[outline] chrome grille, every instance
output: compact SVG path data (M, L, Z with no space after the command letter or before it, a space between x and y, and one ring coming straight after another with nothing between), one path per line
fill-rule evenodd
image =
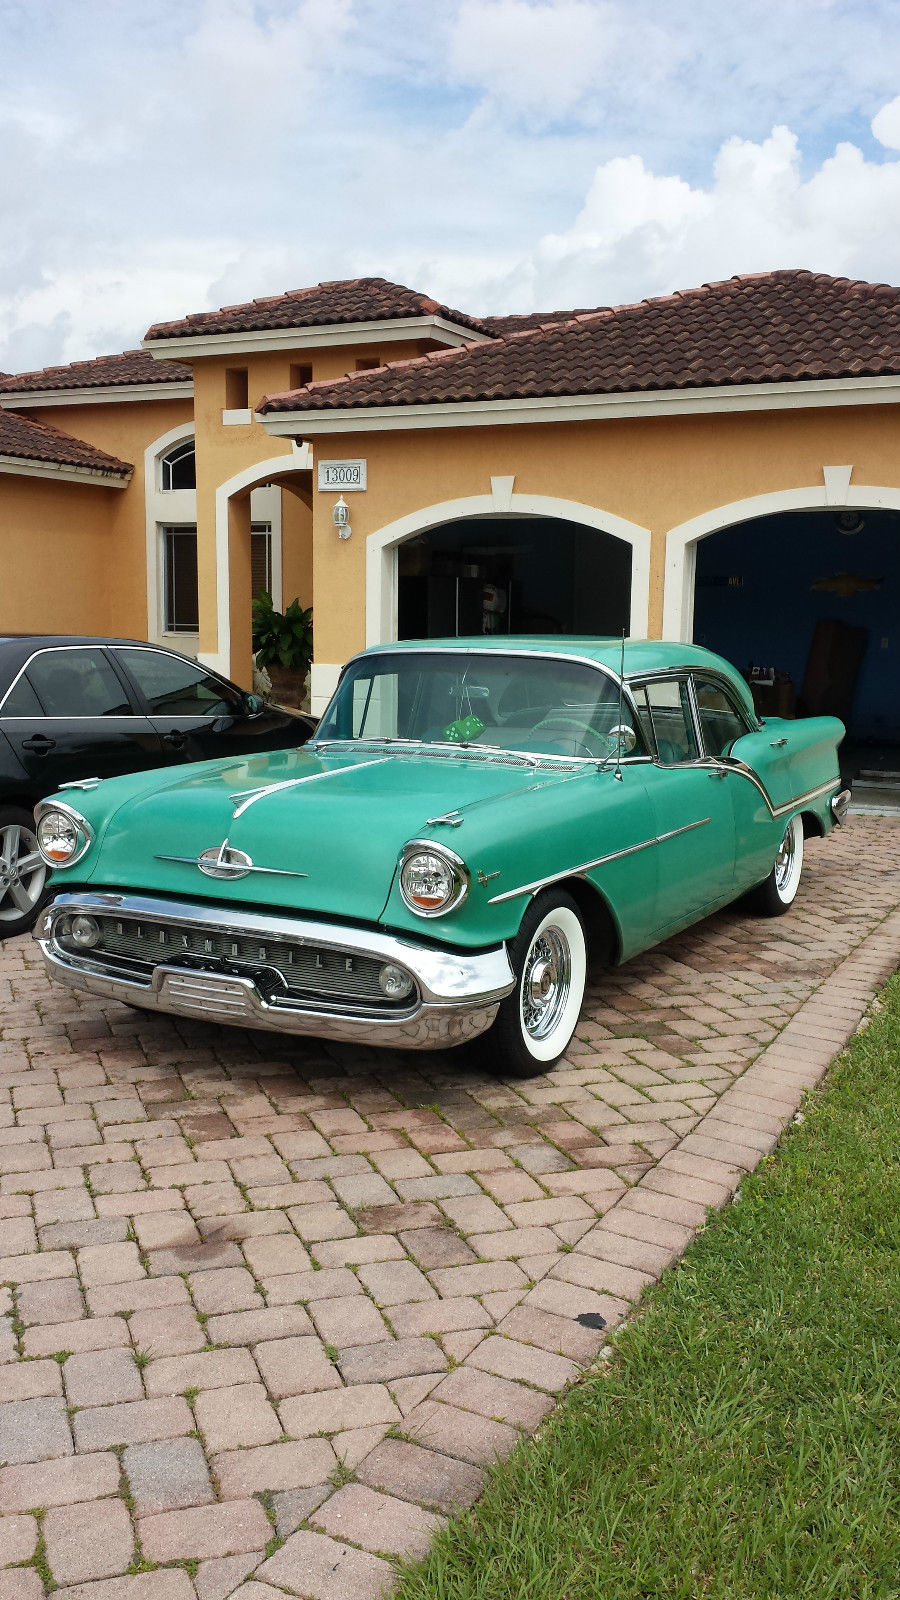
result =
M67 956L81 956L111 972L150 974L156 966L181 967L200 973L205 971L251 978L267 1002L300 1000L308 1004L346 1000L403 1012L415 1002L415 993L396 1001L386 997L377 980L383 961L348 951L238 933L227 933L197 925L185 926L156 919L137 919L94 915L101 929L99 942L88 950L79 950L66 935L64 918L56 930L56 939Z

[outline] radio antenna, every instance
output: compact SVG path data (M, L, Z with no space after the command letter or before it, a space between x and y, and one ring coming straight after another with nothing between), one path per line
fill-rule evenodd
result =
M619 782L623 781L621 769L623 700L624 689L625 643L626 633L623 627L621 643L619 696L618 716L616 733L617 743L616 767L614 773L614 779Z

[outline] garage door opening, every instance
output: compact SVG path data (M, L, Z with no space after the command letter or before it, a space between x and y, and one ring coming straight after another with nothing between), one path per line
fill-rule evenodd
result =
M630 625L632 546L613 535L561 519L495 515L457 520L416 536L398 547L398 636L402 639L470 636L490 633L619 635Z
M769 516L724 529L698 542L693 639L730 659L749 680L761 716L837 715L849 729L841 753L842 769L861 794L867 784L888 783L900 794L900 513L889 511L813 511Z

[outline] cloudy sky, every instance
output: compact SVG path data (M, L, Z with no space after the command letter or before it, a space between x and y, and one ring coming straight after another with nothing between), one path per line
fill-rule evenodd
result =
M546 309L626 302L738 273L792 265L900 283L900 5L890 0L424 0L0 0L0 370L15 371L134 346L150 322L329 279L369 274L392 277L474 312Z

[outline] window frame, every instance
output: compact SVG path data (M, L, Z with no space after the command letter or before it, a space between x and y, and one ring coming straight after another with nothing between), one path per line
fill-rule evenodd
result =
M199 554L197 523L159 523L160 555L160 595L162 604L161 631L165 637L175 637L196 638L199 631L199 579L198 577L196 604L197 614L197 623L181 627L170 621L169 590L169 536L193 536L197 558ZM175 597L173 588L173 611Z
M115 719L120 721L130 717L145 722L147 717L141 708L141 697L137 696L130 680L121 669L106 641L83 644L64 644L46 645L32 652L20 667L0 700L0 717L12 722L35 721L34 715L22 717L7 716L3 708L20 681L26 675L31 664L42 655L50 654L80 652L87 650L100 650L120 685L130 707L130 711L115 715ZM88 720L103 721L108 719L91 712L83 713L72 713L62 717L48 713L42 709L40 715L42 720L60 722ZM28 678L28 683L39 704L43 709L43 703L37 690ZM113 721L113 714L109 714L108 720Z
M220 673L193 658L149 641L145 643L121 643L110 647L120 679L127 679L130 696L143 708L143 715L149 719L180 721L212 720L227 714L237 716L243 712L243 691ZM181 664L222 686L223 692L222 699L227 703L234 697L238 707L230 712L207 713L200 711L169 713L157 711L149 700L127 658L136 652L151 653ZM115 661L116 650L124 660Z
M705 734L697 693L697 679L707 681L720 691L744 730L736 738L742 737L748 733L758 731L759 725L751 726L749 714L740 704L732 686L725 677L714 669L694 668L691 673L690 693L695 719L695 729L699 748L702 752L702 760L722 763L732 758L707 749Z
M196 442L193 433L190 437L173 446L158 457L159 492L166 494L189 493L196 493ZM171 478L171 468L189 455L193 455L195 459L194 485L177 488L165 481L167 468Z

